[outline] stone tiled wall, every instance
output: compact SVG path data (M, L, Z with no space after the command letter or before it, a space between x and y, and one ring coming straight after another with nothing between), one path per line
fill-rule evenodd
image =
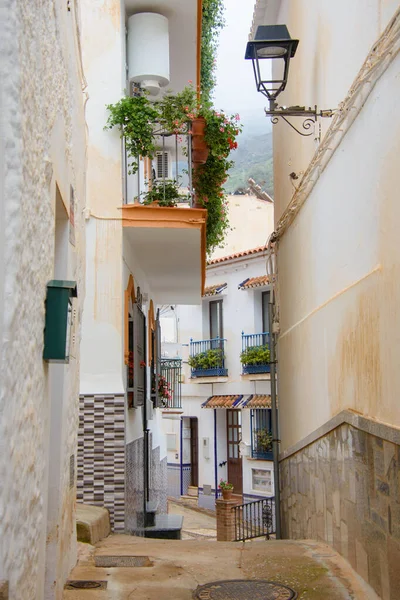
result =
M77 466L77 501L106 507L109 511L111 526L114 531L124 531L125 526L125 402L123 395L80 396Z
M126 445L126 532L132 532L138 527L143 527L144 520L143 515L144 473L143 467L144 453L144 441L142 437ZM157 447L152 450L150 457L150 477L149 481L150 489L150 501L157 501L157 514L167 513L167 458L160 460L160 449ZM150 433L149 440L149 446L152 447L152 437Z
M375 590L383 600L393 600L399 596L400 580L400 446L344 423L329 433L285 459L281 463L281 472L283 536L294 539L318 539L329 543L349 561L353 567Z

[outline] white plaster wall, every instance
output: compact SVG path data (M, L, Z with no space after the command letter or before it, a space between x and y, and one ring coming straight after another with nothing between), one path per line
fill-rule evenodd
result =
M279 104L283 106L302 105L327 109L336 109L346 95L373 44L385 28L398 6L398 0L337 0L333 2L326 0L282 0L270 4L278 4L276 22L286 24L292 37L300 40L295 57L291 60L288 85L278 99ZM305 170L316 148L313 136L304 139L282 122L274 127L274 168L276 220L280 217L294 191L289 174L294 171L299 174ZM265 18L257 24L271 24L267 17L273 14L271 7L267 5ZM330 119L326 118L320 121L324 133L330 124ZM302 120L298 118L292 121L299 126Z
M399 74L400 60L396 58L374 88L360 113L331 159L293 224L280 241L278 257L279 273L281 329L279 341L279 373L282 450L304 437L345 407L400 428L400 412L398 405L400 378L398 367L400 330L399 307L400 302L398 236L400 217L398 198L398 184L400 121L398 117L397 100L400 90ZM337 30L334 35L342 40L342 33Z
M86 215L87 247L86 261L87 287L83 325L81 379L80 393L85 394L121 393L124 389L121 370L123 362L123 347L121 342L123 330L123 292L126 286L123 281L122 262L123 245L121 215L119 208L123 203L123 193L121 151L121 140L117 131L103 131L108 115L106 104L115 103L123 96L126 85L125 64L125 16L120 0L81 0L83 61L89 98L86 105L86 115L88 132L87 207Z
M215 249L211 257L212 259L225 256L252 248L263 246L274 229L274 204L261 200L254 196L229 195L227 198L228 204L228 216L230 227L228 231L224 242L222 246Z
M0 174L0 188L3 192L0 237L1 306L0 317L0 382L0 478L0 577L9 580L11 600L59 598L66 578L76 559L74 506L75 502L75 486L69 486L69 457L75 453L79 371L79 347L69 365L62 366L65 386L59 389L57 403L49 384L49 366L42 361L46 284L54 275L54 249L56 182L69 212L70 184L75 188L75 247L69 246L68 268L64 278L77 280L78 287L78 313L80 322L84 292L84 232L80 215L85 202L85 156L86 146L82 86L76 29L77 15L60 0L46 0L39 4L5 0L0 10L8 18L0 20L2 101L1 138L7 149ZM60 418L57 477L49 468L49 459L57 449L50 440L50 428L57 411Z

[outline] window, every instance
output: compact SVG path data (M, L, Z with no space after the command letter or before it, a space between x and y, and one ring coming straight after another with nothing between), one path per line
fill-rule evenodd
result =
M267 493L272 493L272 471L269 469L252 469L252 490L259 491Z
M252 409L250 417L251 424L252 458L256 458L264 460L273 460L272 447L271 420L271 409Z
M218 300L216 301L212 301L209 303L210 325L210 338L213 339L218 338L223 339L223 321L222 304L222 300Z
M270 291L265 291L267 292L262 292L262 332L265 333L269 333L269 311L270 295Z

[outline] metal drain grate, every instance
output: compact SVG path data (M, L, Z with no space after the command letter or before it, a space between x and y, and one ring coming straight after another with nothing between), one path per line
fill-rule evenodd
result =
M253 600L295 600L297 597L297 593L287 586L273 582L261 580L255 580L251 581L243 580L227 580L209 583L198 587L194 593L194 599L199 600L247 600L250 598Z
M85 589L89 590L98 589L107 589L107 581L85 580L68 580L65 586L65 590L81 590Z
M136 556L132 555L128 556L109 556L100 555L94 557L96 567L150 567L154 565L150 560L148 556Z

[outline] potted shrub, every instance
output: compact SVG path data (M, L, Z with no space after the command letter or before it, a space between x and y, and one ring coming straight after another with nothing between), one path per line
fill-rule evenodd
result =
M222 494L224 500L228 500L231 499L234 487L233 484L230 483L221 479L219 485L219 489L221 490Z
M225 356L223 351L220 347L215 349L209 349L193 356L189 356L188 363L192 370L192 375L207 375L214 376L219 375L222 370L226 371L223 367Z
M272 452L272 433L265 429L255 431L256 442L257 446L257 452L265 453Z
M179 193L179 185L174 181L167 180L161 181L153 182L151 188L143 194L143 205L153 205L163 207L177 207L177 202L181 197Z
M241 353L240 358L245 373L253 373L268 372L270 369L269 361L270 363L270 353L269 348L267 344L259 346L249 346Z

